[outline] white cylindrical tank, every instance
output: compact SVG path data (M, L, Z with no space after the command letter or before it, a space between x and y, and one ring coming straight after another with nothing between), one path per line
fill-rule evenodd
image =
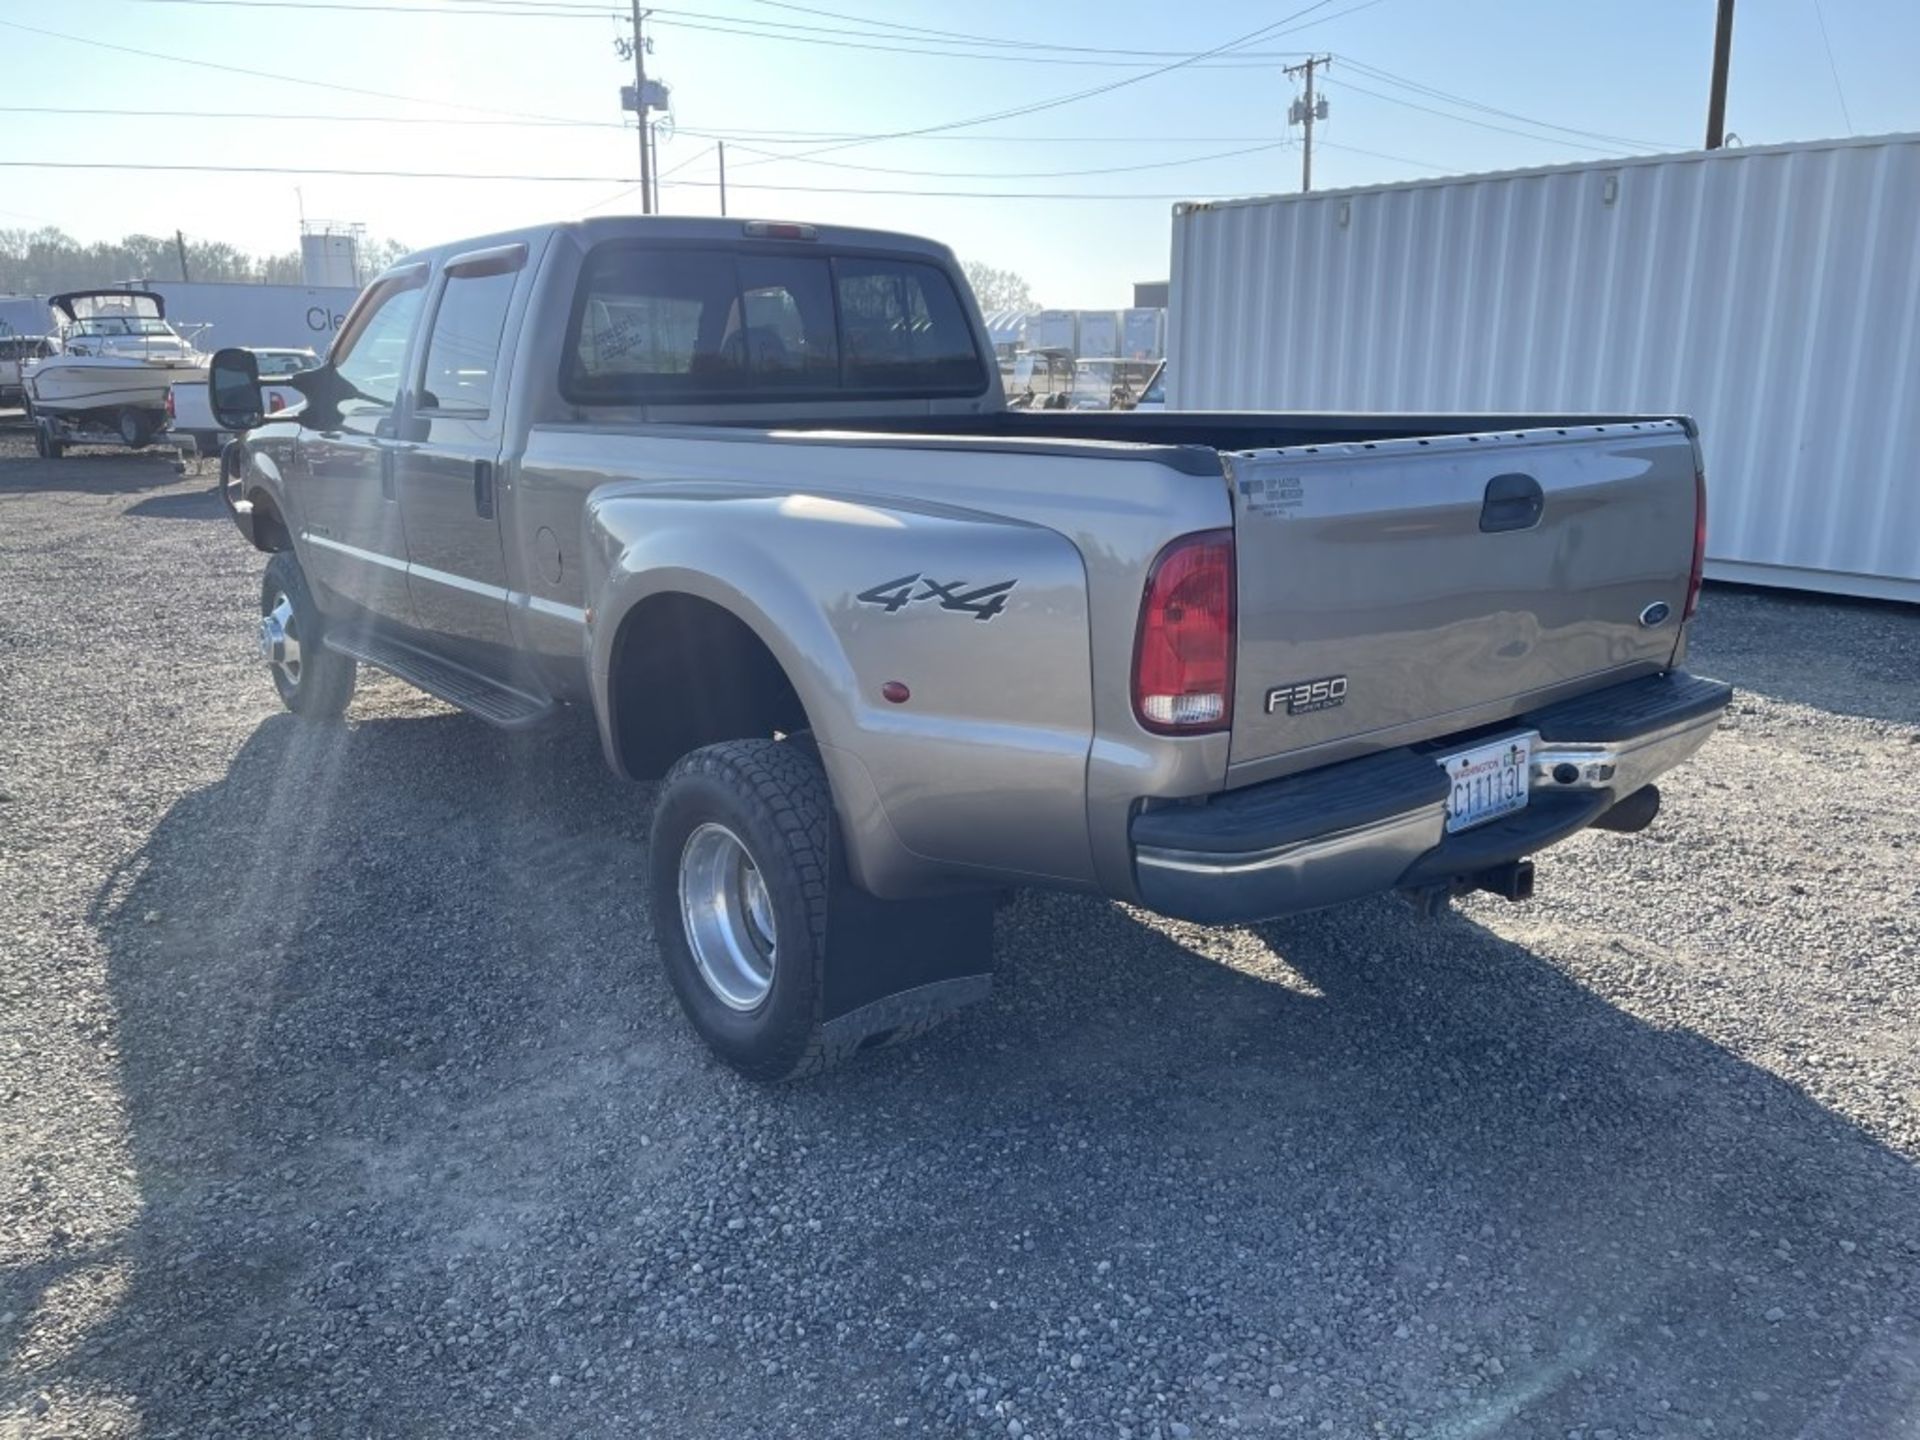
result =
M350 233L320 232L301 234L302 271L304 283L310 286L358 288L359 280L356 237Z

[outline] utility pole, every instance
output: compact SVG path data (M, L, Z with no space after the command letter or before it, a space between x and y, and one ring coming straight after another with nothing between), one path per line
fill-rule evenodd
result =
M638 0L632 0L633 56L635 71L635 92L639 133L641 190L644 214L654 214L650 123L648 119L647 90L644 61L646 47L642 28L644 15Z
M718 156L719 198L720 214L723 218L727 216L725 154L724 141L717 141Z
M1726 101L1735 0L1718 0L1718 7L1705 147L1710 150L1723 147L1725 135L1724 130Z
M1304 100L1296 100L1290 110L1289 123L1302 123L1304 127L1302 174L1302 193L1310 192L1312 183L1312 150L1314 120L1327 118L1327 103L1324 97L1316 101L1314 86L1315 67L1330 68L1332 55L1310 56L1302 64L1285 68L1284 73L1289 76L1304 74Z
M190 283L190 279L183 233L180 229L176 229L176 244L182 280L183 283Z

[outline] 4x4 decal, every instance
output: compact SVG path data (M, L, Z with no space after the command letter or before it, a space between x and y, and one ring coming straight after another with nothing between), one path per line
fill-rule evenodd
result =
M937 600L941 609L969 614L977 621L990 621L1005 608L1007 597L1018 581L1010 580L966 590L967 581L937 582L917 572L872 586L855 597L859 602L878 606L890 613L896 613L911 604Z

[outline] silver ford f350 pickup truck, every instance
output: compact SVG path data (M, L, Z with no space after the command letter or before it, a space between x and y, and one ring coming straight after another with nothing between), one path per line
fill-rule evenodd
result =
M1469 887L1526 898L1533 853L1587 826L1637 832L1659 807L1653 780L1706 742L1731 692L1680 668L1700 583L1705 501L1697 436L1685 417L1009 412L978 311L947 248L901 235L789 223L615 217L497 235L413 255L362 294L322 367L293 379L307 401L296 417L264 415L252 356L223 350L211 368L218 423L247 435L223 460L222 491L243 534L270 555L261 592L260 651L287 706L316 721L344 713L361 663L378 667L500 727L529 727L568 705L590 706L616 773L658 779L647 882L664 966L692 1021L719 1055L752 1076L785 1078L914 1030L987 990L992 897L1014 885L1083 889L1198 922L1247 922L1397 888L1430 910Z

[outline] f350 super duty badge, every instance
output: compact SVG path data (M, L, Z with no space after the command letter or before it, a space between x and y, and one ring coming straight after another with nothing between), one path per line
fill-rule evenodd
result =
M1348 676L1338 675L1273 687L1266 692L1265 711L1270 715L1283 708L1288 715L1307 714L1343 705L1348 691Z
M978 621L990 621L1005 608L1008 595L1018 582L1012 579L966 590L967 581L937 582L917 572L878 584L855 596L860 603L879 606L889 613L896 613L909 605L927 601L938 601L940 609L968 614Z

